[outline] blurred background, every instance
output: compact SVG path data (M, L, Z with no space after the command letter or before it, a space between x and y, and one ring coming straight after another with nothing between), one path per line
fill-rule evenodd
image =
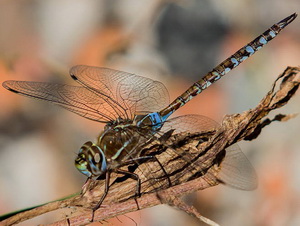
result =
M17 1L3 0L0 3L0 82L7 80L21 80L55 82L74 84L67 73L71 66L78 64L109 67L137 74L163 82L168 89L171 101L216 65L278 21L295 12L300 13L300 0L221 0L92 0L88 1L56 0L21 0ZM74 160L81 145L89 140L94 141L104 125L93 122L52 105L20 96L0 88L0 215L8 212L57 199L79 191L86 178L75 169ZM195 205L201 214L223 225L267 226L300 225L300 116L285 123L274 123L267 127L257 139L251 142L240 142L240 146L255 168L259 178L259 186L257 190L249 192L235 190L221 185L198 192L187 197L189 203ZM225 114L238 113L254 107L266 93L277 76L288 66L299 66L300 58L300 19L298 18L261 51L181 109L175 115L190 114L201 114L220 122ZM145 226L160 225L199 225L199 222L183 213L162 205L122 216L104 223L110 225L141 225ZM277 113L300 113L299 94ZM19 225L30 225L54 222L54 215L46 215ZM68 213L62 211L56 214L56 219L65 219Z

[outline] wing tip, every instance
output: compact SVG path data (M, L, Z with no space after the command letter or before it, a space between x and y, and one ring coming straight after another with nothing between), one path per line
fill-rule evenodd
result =
M257 189L258 187L258 185L257 178L255 182L251 183L252 184L247 183L244 185L239 185L233 184L229 182L229 183L222 179L217 177L217 179L216 177L218 183L225 185L234 189L235 189L243 191L253 191Z
M12 92L17 93L17 94L20 93L19 91L9 88L6 89Z
M71 73L70 75L73 80L77 81L78 79L75 75Z
M5 80L2 84L3 87L7 89L8 88L8 84L10 81L8 79L6 82Z
M14 81L9 80L2 83L2 85L3 87L12 92L16 93L20 93L20 92L12 88L11 88L10 84Z
M82 65L74 65L76 66L72 66L69 71L69 73L72 79L76 81L77 81L79 80L77 76L76 75L76 74L80 74L84 68L86 66Z

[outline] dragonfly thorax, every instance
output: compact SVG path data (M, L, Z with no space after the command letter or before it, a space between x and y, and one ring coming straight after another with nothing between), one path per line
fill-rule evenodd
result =
M75 165L78 170L85 175L89 177L93 177L100 176L107 171L115 169L119 167L123 164L139 156L139 148L140 144L146 140L145 135L138 130L143 130L137 126L130 124L121 123L117 124L107 124L103 132L99 135L96 145L90 141L86 142L80 149L77 157L75 160Z
M135 150L141 138L141 134L138 132L139 128L130 124L118 124L111 127L105 129L100 135L97 143L98 145L105 155L109 162L113 162L114 161L119 162L134 156L136 156Z

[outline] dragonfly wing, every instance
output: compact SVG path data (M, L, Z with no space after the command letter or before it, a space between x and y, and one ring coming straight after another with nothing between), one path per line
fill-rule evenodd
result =
M225 156L220 165L220 170L217 174L216 179L221 182L234 188L245 190L254 190L257 186L257 179L255 171L250 162L242 152L237 144L235 144L225 149ZM175 117L165 122L165 123L161 130L165 133L172 129L174 130L173 134L184 132L194 133L201 132L206 132L211 131L219 127L219 124L213 120L207 117L199 115L185 115L183 116ZM197 171L198 167L200 170L202 166L202 161L195 161L189 169ZM194 159L196 155L192 154L190 157L188 153L177 153L183 156L186 161L190 161ZM202 155L199 152L198 155ZM216 158L217 153L215 153ZM213 153L210 154L213 156Z
M205 132L213 130L219 127L219 124L215 121L207 117L201 115L197 115L191 114L189 115L179 116L166 121L161 129L162 132L167 132L170 130L174 130L173 134L176 134L184 132L194 133Z
M13 92L26 96L50 102L61 106L68 110L73 112L88 119L100 122L108 122L114 119L116 114L111 108L107 108L105 100L100 96L94 93L83 87L72 86L68 85L60 84L55 84L39 82L15 81L7 81L2 84L5 88Z
M161 110L169 104L169 95L165 86L160 82L147 78L121 71L111 69L107 68L80 65L70 68L70 74L73 79L91 91L99 94L103 96L110 107L114 107L117 111L122 112L126 115L119 115L123 118L133 118L136 112L155 112Z
M247 158L240 149L238 145L235 144L225 149L226 152L224 160L221 163L221 169L217 177L221 182L234 188L242 190L254 190L257 186L257 176L253 167Z

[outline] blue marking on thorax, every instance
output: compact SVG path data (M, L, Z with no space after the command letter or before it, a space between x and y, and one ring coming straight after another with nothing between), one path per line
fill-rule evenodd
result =
M138 122L137 121L137 126L141 126L142 122L148 118L150 120L152 128L153 131L157 131L156 130L161 128L163 124L166 120L173 112L170 112L168 115L162 116L157 112L153 112L148 114L144 117Z
M155 130L161 128L163 124L168 116L163 117L157 112L153 112L155 113L151 113L147 115L149 116L153 126L152 128Z
M118 149L115 155L111 157L112 160L116 160L123 151L128 145L130 142L130 140L129 140L125 142L119 150Z
M174 113L174 111L170 111L172 112L168 112L170 113L164 116L161 116L160 114L160 116L162 120L162 123L164 123L170 115ZM158 112L158 114L159 114L159 113Z

